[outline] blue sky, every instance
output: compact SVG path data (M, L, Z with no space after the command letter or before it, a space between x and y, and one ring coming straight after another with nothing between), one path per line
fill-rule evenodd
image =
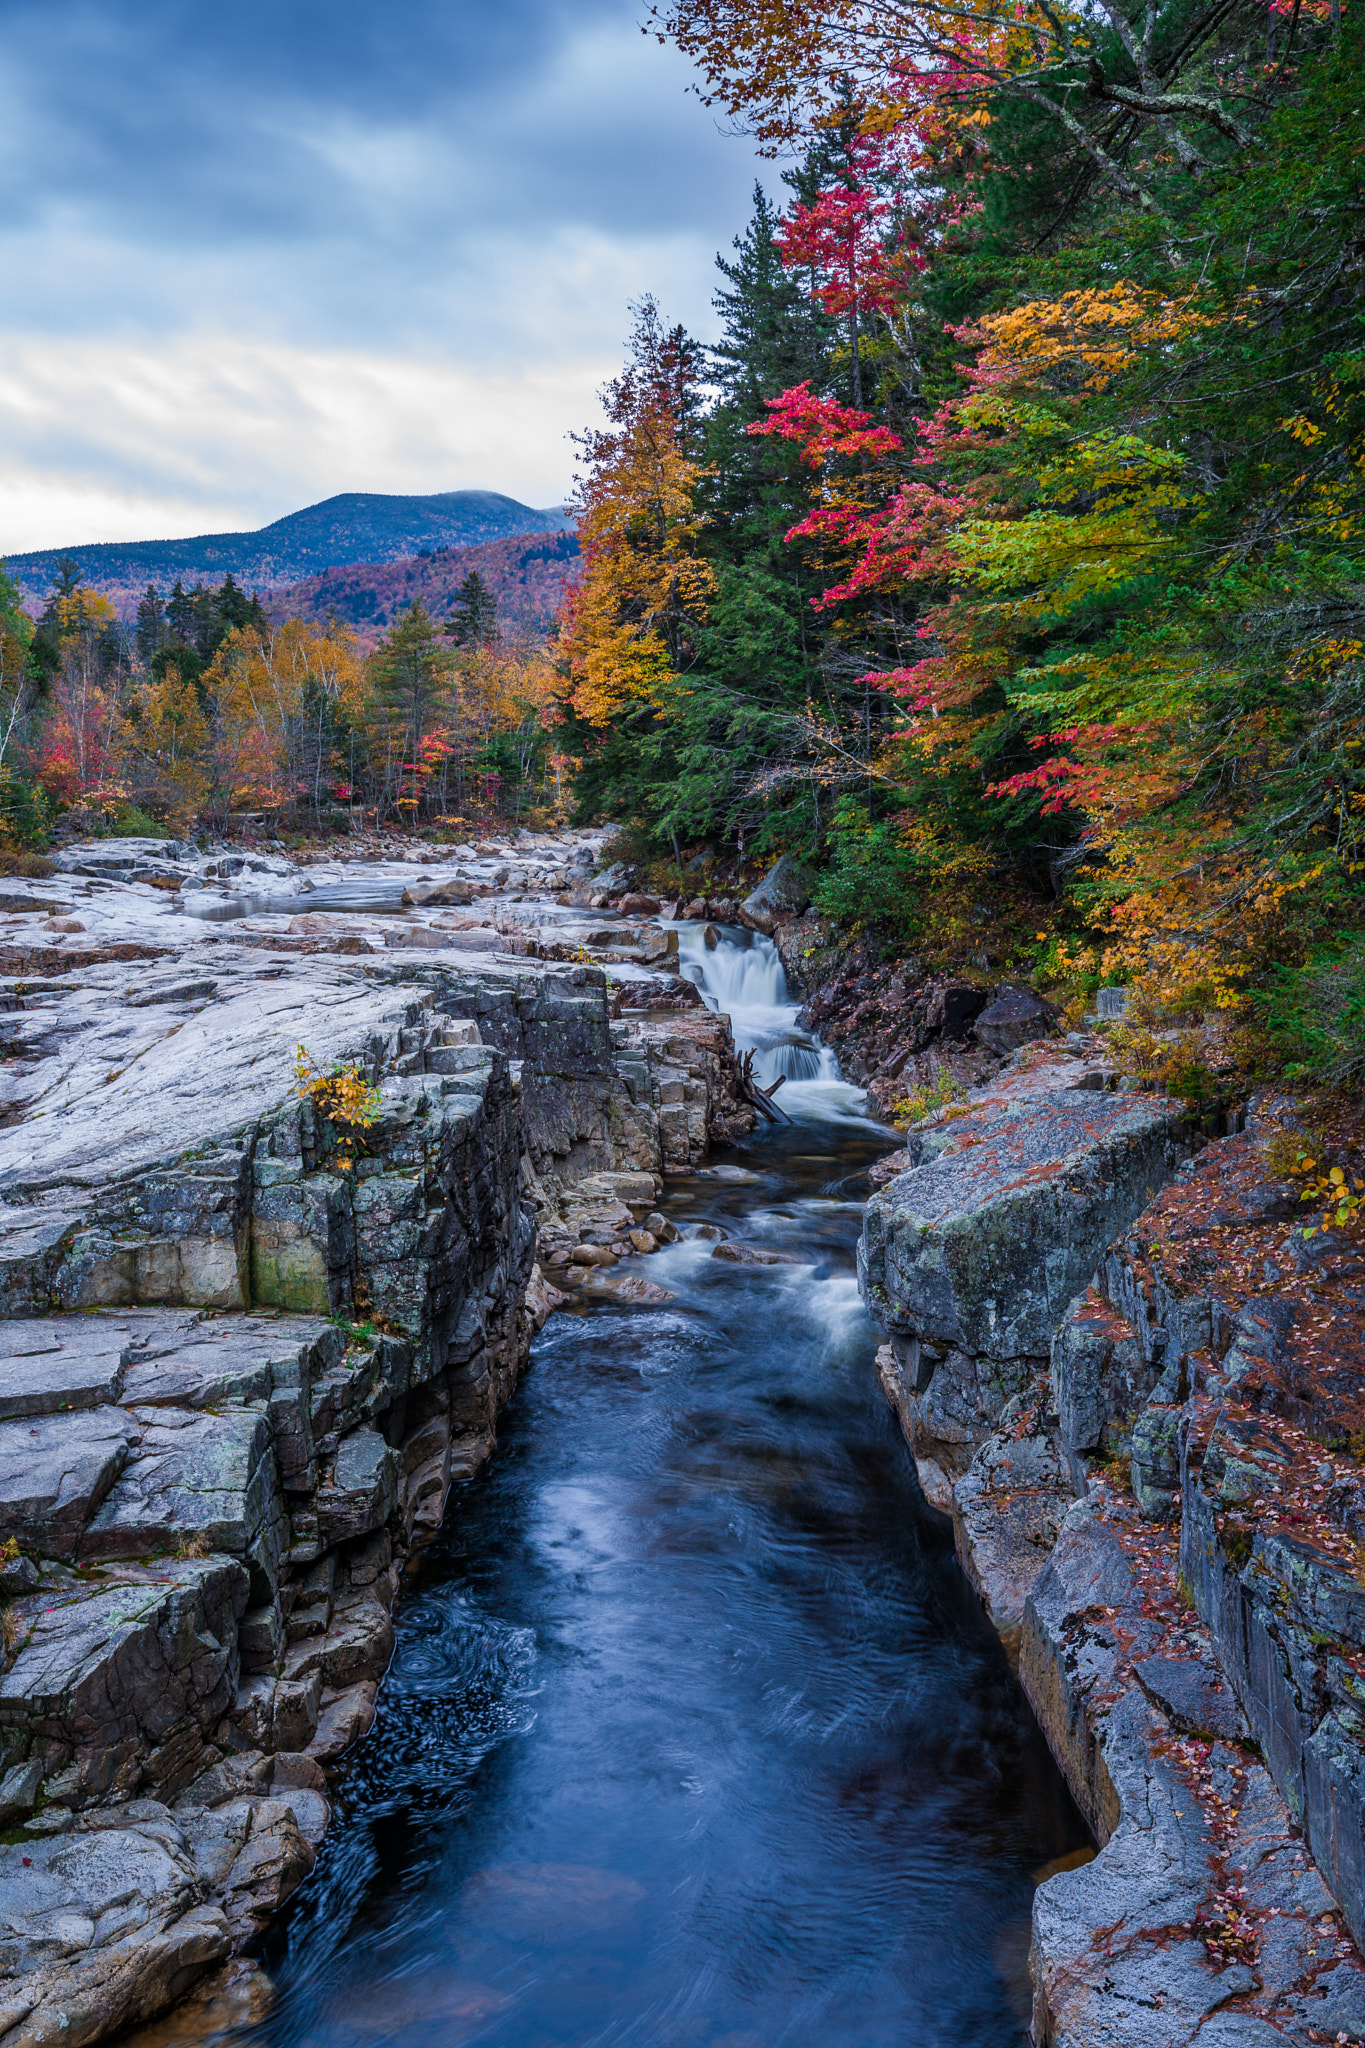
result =
M757 162L748 143L723 134L688 89L689 67L640 31L641 0L141 0L0 0L0 550L256 525L337 490L502 489L539 506L560 500L573 470L566 434L594 417L593 390L618 366L630 298L652 289L668 315L712 336L713 259L745 222Z

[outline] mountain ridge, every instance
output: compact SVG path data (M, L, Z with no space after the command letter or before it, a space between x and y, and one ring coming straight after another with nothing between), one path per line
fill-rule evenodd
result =
M203 534L180 539L93 543L82 547L44 549L10 554L4 568L29 599L47 594L58 560L68 554L80 562L87 583L115 598L138 594L147 585L231 575L245 587L263 590L302 581L325 570L355 563L378 564L416 556L424 550L469 547L518 535L572 531L573 521L556 509L536 509L498 492L468 490L433 494L340 493L256 529Z

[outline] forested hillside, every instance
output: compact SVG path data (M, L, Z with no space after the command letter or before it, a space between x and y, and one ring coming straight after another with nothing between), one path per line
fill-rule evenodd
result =
M36 625L11 580L0 572L0 853L43 848L52 833L229 831L325 835L358 827L455 829L560 803L564 763L554 750L555 679L543 631L502 613L496 582L480 575L471 549L458 557L459 581L447 574L437 617L416 595L403 604L389 630L370 646L328 606L320 619L271 612L227 575L220 586L175 584L168 597L148 585L131 621L81 578L79 562L63 560ZM559 536L542 542L562 572L572 559Z
M580 815L618 818L640 858L668 862L699 847L816 857L822 910L881 949L961 971L1017 975L1081 1009L1102 980L1129 983L1137 1063L1158 1076L1189 1057L1181 1026L1216 1023L1226 1060L1341 1081L1365 1068L1365 187L1365 41L1359 16L1324 0L1113 0L1095 9L840 0L660 0L654 22L700 63L711 102L786 159L784 205L763 198L721 269L722 343L704 351L649 301L638 308L626 366L605 394L607 425L582 439L583 580L566 604L560 653Z
M546 635L553 627L560 604L576 569L579 545L571 533L539 535L526 534L473 546L430 549L392 562L347 564L265 594L264 601L273 618L296 617L324 624L332 615L353 628L361 643L372 646L412 602L420 602L432 617L444 618L469 574L477 574L493 595L503 627L529 634Z

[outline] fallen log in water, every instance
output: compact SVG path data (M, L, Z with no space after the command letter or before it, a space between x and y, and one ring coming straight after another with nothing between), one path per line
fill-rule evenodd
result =
M772 1101L772 1094L786 1077L781 1077L771 1091L764 1090L753 1077L754 1052L747 1051L741 1055L737 1068L737 1076L741 1095L771 1121L788 1123L792 1120Z

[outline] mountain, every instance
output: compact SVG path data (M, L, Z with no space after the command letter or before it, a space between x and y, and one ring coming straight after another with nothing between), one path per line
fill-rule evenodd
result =
M511 536L572 530L572 522L558 510L536 510L500 493L470 490L419 496L344 492L252 531L214 533L178 540L105 543L12 555L4 566L29 598L45 595L52 582L56 560L68 553L80 562L86 581L125 607L149 582L168 589L178 576L188 584L205 579L219 581L229 572L248 590L298 582L327 569L353 563L379 564L417 555L420 550L463 548Z
M497 599L502 627L537 635L549 630L565 589L578 574L578 541L572 533L523 534L470 547L444 549L386 563L346 564L265 594L266 609L277 622L293 616L321 624L332 614L353 627L364 644L373 645L405 606L419 599L434 619L445 619L461 582L475 570Z

